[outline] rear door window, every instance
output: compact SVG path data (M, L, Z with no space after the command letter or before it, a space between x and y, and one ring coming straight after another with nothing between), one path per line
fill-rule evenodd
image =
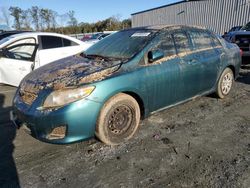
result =
M176 48L178 54L186 52L188 52L192 51L192 44L191 44L189 39L185 32L178 30L177 32L176 30L173 34L174 39Z
M41 46L42 49L49 49L65 47L72 46L76 46L79 45L75 42L68 39L63 38L54 36L40 36Z
M63 42L61 37L49 36L41 36L41 43L42 49L47 49L58 48L63 47Z
M198 49L212 48L213 47L211 37L208 33L203 31L197 30L191 30L190 32L189 30L190 37L192 41L195 48Z

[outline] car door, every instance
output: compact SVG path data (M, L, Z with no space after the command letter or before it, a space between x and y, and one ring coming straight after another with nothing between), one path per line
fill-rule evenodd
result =
M0 60L0 82L3 83L15 86L18 86L20 82L27 74L31 72L34 66L34 62L36 54L37 48L37 46L35 38L25 38L27 39L23 39L16 41L2 49Z
M195 50L191 41L186 31L186 30L179 29L174 31L173 32L172 34L174 39L178 57L181 59L180 70L181 77L181 81L180 90L181 100L184 100L194 96L200 93L203 84L202 77L203 79L204 66L199 62L199 58L195 52Z
M220 63L220 56L221 52L218 50L214 48L214 43L211 35L205 30L194 29L188 31L193 44L195 49L195 55L197 58L200 65L200 71L202 74L200 75L200 79L201 83L200 84L200 93L205 92L211 90L214 86L216 82Z
M68 39L56 36L41 35L37 38L39 38L39 49L38 54L40 65L41 66L51 62L79 53L81 51L80 46L80 45L75 42Z
M180 99L180 58L176 54L174 43L171 36L168 32L165 31L160 34L151 42L152 47L148 52L161 51L165 54L163 58L151 63L147 63L145 71L146 79L144 82L147 86L147 90L148 102L150 107L150 111L155 111L175 103L179 101Z

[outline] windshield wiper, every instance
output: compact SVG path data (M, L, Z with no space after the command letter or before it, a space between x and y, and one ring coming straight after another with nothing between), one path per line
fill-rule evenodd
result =
M97 58L105 60L110 60L110 58L108 57L96 54L90 54L86 55L87 59L88 57L96 59Z
M109 59L111 58L100 55L94 54L85 54L84 52L80 54L82 55L81 56L85 58L94 59L98 58L104 60L111 60Z
M126 58L112 57L104 56L97 54L88 54L82 53L82 56L87 58L94 59L98 58L99 59L107 61L117 60L124 61L128 59Z

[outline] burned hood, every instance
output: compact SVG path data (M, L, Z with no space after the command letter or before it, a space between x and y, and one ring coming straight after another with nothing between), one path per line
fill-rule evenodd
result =
M120 65L121 65L121 61L111 61L97 60L85 58L78 55L76 55L56 61L41 67L35 70L25 77L21 83L20 88L26 90L32 89L36 94L36 90L47 89L45 88L61 89L69 87L74 87L88 83L92 83L93 82L102 80L110 76L119 69Z

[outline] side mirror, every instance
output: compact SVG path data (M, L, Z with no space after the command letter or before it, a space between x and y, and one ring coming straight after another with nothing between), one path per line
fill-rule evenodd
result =
M148 53L148 57L149 63L151 63L164 57L164 55L163 51L159 50L155 50L153 51L149 51Z

